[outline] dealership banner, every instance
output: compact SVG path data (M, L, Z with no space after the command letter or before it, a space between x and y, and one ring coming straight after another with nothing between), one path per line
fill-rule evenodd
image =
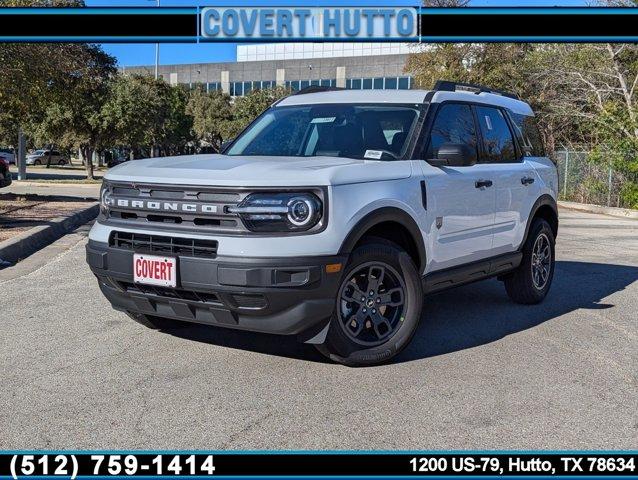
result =
M637 477L638 452L484 452L286 452L261 453L236 451L220 452L155 452L117 451L75 452L67 451L41 452L4 452L0 454L0 478L29 478L130 477L134 476L151 477L167 476L176 477L248 477L252 478L271 477L415 477L475 477L492 478L515 477L541 478L556 477Z
M0 8L0 42L124 42L276 42L280 41L337 42L469 42L638 42L638 8L624 7L527 7L495 8L491 7L431 8L416 6L382 7L302 7L242 7L229 5L217 7L95 7L73 8Z

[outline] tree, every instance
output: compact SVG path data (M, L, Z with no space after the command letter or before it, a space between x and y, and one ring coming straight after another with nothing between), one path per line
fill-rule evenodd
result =
M424 46L420 51L410 55L405 69L415 76L417 85L430 89L437 79L476 83L516 93L532 105L540 122L549 152L558 144L588 144L592 152L590 159L614 166L618 171L626 173L638 172L638 46L631 44L442 44ZM638 198L638 185L626 184L627 198ZM627 201L636 206L638 201Z
M189 95L187 90L180 86L170 86L166 92L166 117L163 128L158 136L158 142L161 154L176 154L183 151L187 144L195 140L193 133L193 120L187 113L187 107L189 99Z
M276 88L254 90L247 95L237 98L233 106L233 114L232 119L224 124L224 139L234 138L238 134L251 122L268 108L277 100L290 94L289 90L282 87L274 87Z
M65 148L76 148L81 152L84 159L88 178L93 179L93 170L92 157L95 150L109 144L112 138L112 132L101 123L101 113L109 91L109 85L116 73L115 60L96 45L74 45L62 75L59 73L48 82L52 91L48 92L47 100L36 113L32 113L27 121L27 130L36 141L54 143Z
M220 148L228 122L232 120L232 113L230 99L228 95L220 91L213 91L208 93L201 89L196 89L192 91L186 107L186 112L192 119L193 130L197 139L210 145L218 152Z
M177 87L172 87L163 80L141 75L118 76L111 85L108 98L102 110L102 122L103 128L111 129L116 140L119 144L130 148L131 158L134 158L134 151L150 146L151 154L156 154L159 146L168 144L168 138L175 140L176 135L183 134L184 123L188 120L178 117L184 113L185 102L180 93L174 91Z
M0 63L3 67L3 74L0 78L0 142L7 144L15 144L18 130L37 131L42 137L35 140L51 144L50 138L43 139L46 135L47 128L40 125L47 116L46 110L50 109L49 113L60 110L51 106L69 98L66 81L71 76L82 76L85 69L81 63L84 59L93 56L89 51L95 47L73 44L0 44ZM80 7L85 5L82 0L0 0L0 7Z

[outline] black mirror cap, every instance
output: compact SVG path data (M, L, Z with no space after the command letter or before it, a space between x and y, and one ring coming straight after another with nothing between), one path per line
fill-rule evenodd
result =
M437 166L471 166L477 163L477 151L466 144L446 143L439 147L436 158L428 161L430 164Z

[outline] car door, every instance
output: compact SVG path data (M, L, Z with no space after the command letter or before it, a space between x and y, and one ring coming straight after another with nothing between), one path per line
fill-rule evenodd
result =
M437 110L429 131L424 138L424 154L425 162L420 162L423 171L427 202L427 231L426 248L428 252L428 271L434 271L452 267L489 257L491 252L494 221L495 197L492 176L493 165L478 163L471 166L455 167L449 166L435 167L426 162L428 158L436 158L438 148L447 143L465 144L475 151L478 158L480 147L478 130L470 104L451 102L441 104Z
M475 110L484 145L482 162L492 165L495 195L496 195L494 231L492 254L497 255L515 251L520 244L525 226L525 221L531 207L529 199L533 196L534 185L536 174L530 163L526 161L521 148L516 144L513 126L508 119L506 111L500 108L488 106L476 106Z

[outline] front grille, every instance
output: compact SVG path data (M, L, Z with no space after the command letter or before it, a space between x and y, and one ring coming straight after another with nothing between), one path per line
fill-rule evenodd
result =
M115 231L111 233L109 244L111 247L139 252L154 253L168 255L178 255L209 258L215 258L217 253L218 242L214 240L207 240L151 235L136 233Z
M183 290L164 287L124 282L119 282L121 288L128 293L148 295L159 297L166 299L180 300L217 305L222 305L222 303L217 295L213 293L200 292Z
M231 294L232 299L238 307L243 308L256 309L260 309L264 308L268 305L264 296L260 294L245 294L239 293L237 294Z
M208 232L242 233L247 231L237 214L231 213L228 208L238 205L250 192L237 189L227 189L216 187L138 184L113 182L109 184L112 196L112 204L109 208L106 220L114 225L118 224L176 231L198 230Z

